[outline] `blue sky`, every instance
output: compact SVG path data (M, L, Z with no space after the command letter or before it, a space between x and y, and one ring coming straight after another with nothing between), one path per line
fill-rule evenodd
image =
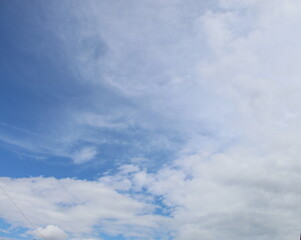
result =
M3 1L1 9L1 28L4 36L1 40L1 61L3 66L1 73L2 84L1 91L1 107L2 111L0 125L2 138L1 149L5 168L1 174L6 176L15 177L38 176L74 177L93 178L99 173L112 168L119 161L126 161L130 158L152 158L159 162L162 157L166 158L173 153L171 150L172 146L164 147L157 146L153 148L147 145L156 145L155 140L149 139L160 135L159 130L143 128L134 118L132 123L123 123L133 112L140 111L138 106L132 99L123 96L112 89L102 84L100 75L97 86L80 82L82 77L69 60L77 54L73 52L66 54L65 44L77 45L78 39L69 44L62 41L56 30L59 21L56 17L62 18L66 25L62 29L74 27L73 23L67 24L74 16L62 16L63 7L58 10L55 3L42 3L34 0L31 4L24 3ZM101 153L98 157L99 161L92 163L98 166L73 166L70 162L71 154L85 147L100 149ZM102 117L107 118L110 123L102 123L109 126L86 126L73 120L73 114L87 115L88 121L96 121ZM93 54L99 57L107 51L105 45L97 39L87 40L80 39L84 48L86 40L89 48L89 41L93 41L96 46ZM175 145L182 140L176 136L170 136L175 143L165 143ZM19 165L25 162L27 166L11 171L13 165ZM114 119L110 119L114 112L122 112Z
M295 0L258 1L220 0L212 1L178 0L112 1L80 0L28 1L2 0L0 4L0 184L33 225L28 223L4 193L0 193L0 237L8 240L41 238L41 233L45 240L144 240L245 239L250 240L275 239L287 240L297 236L300 232L301 210L299 206L301 195L299 188L300 150L300 85L301 33L298 25L301 19L300 3Z

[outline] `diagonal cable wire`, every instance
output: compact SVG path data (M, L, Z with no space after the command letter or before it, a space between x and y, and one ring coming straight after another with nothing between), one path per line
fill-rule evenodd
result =
M47 240L46 239L38 229L30 220L23 212L18 206L15 202L5 190L1 184L0 182L0 188L7 197L18 211L29 224L29 225L33 227L33 230L34 228L43 240Z

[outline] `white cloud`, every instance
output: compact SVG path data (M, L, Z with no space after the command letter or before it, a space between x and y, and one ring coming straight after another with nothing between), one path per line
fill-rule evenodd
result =
M72 159L74 148L84 142L96 149L104 142L116 143L119 139L102 134L101 130L111 131L116 129L126 137L133 139L131 135L134 131L126 131L128 127L156 135L146 140L142 145L147 145L142 149L137 147L137 156L148 148L158 148L163 147L175 149L173 142L174 138L190 139L192 133L209 133L216 127L211 125L204 116L208 114L215 115L215 104L211 103L205 87L196 86L197 69L199 58L205 53L204 39L197 23L199 18L213 4L205 1L197 2L193 0L183 1L135 1L126 4L121 2L117 3L90 0L88 4L77 1L70 3L63 1L60 5L60 9L48 15L49 11L45 11L48 20L44 23L47 29L51 29L56 39L60 39L64 60L69 63L68 69L74 70L71 75L76 75L81 82L79 86L74 83L80 89L84 81L84 94L75 99L66 97L67 104L63 104L63 110L60 105L57 112L60 122L55 122L48 118L44 123L49 129L44 129L42 135L33 135L28 132L17 130L17 134L9 134L10 138L1 131L0 140L29 151L39 153L45 156L58 156ZM78 107L80 98L85 102L85 110ZM81 23L74 25L71 18ZM83 161L76 157L74 163ZM75 34L69 29L77 29Z
M298 159L288 155L289 149L283 149L276 153L260 154L256 148L240 145L221 152L202 152L179 160L171 166L164 167L157 174L149 174L142 170L126 174L121 171L118 175L104 178L104 182L110 186L123 190L120 183L127 180L131 183L130 187L138 197L140 191L146 191L153 197L157 196L161 198L166 210L171 211L172 219L164 224L166 228L174 229L174 239L181 240L191 240L196 238L215 239L223 237L227 239L260 239L264 237L269 237L275 239L290 239L294 237L298 237L301 212L299 205L301 198L301 192L298 187L301 177L298 173L300 168Z
M81 239L75 238L70 239L73 240L103 240L99 238L79 238Z
M95 147L85 147L74 153L73 158L73 162L76 164L81 164L92 160L97 154L97 149L96 151Z
M179 159L161 168L154 174L133 165L122 166L118 174L103 177L96 183L71 179L2 179L5 185L22 209L26 210L35 223L43 225L56 224L75 236L92 230L95 225L108 233L151 239L150 235L162 227L174 230L173 237L178 240L203 239L246 239L254 240L270 238L288 240L299 234L301 192L299 186L301 179L299 172L301 168L299 159L301 138L300 115L300 87L301 33L298 25L301 20L300 1L245 1L231 0L222 2L205 12L193 10L192 5L176 4L169 8L155 1L149 8L136 2L122 12L124 5L113 8L101 2L103 14L98 13L100 3L91 2L92 6L83 9L81 17L88 13L95 25L87 23L91 28L81 32L82 39L98 36L109 46L105 59L92 59L90 50L81 52L76 60L85 79L97 86L104 83L122 96L135 102L139 111L131 111L130 118L149 129L171 129L186 136L189 141L182 149ZM25 223L4 198L0 198L0 216L11 222ZM115 121L115 117L103 119L96 113L84 119L85 124L101 127L117 127L109 121ZM167 211L171 211L171 218L165 218L152 214L156 206L147 204L158 196ZM94 148L84 148L74 155L74 163L80 163L92 159L97 153ZM116 193L113 188L126 194ZM207 135L199 138L194 135ZM102 71L105 66L109 71Z
M51 225L49 225L44 228L38 228L35 230L28 232L37 238L41 238L47 240L64 240L68 238L68 236L62 229L57 226Z
M169 166L164 167L155 174L150 174L143 170L129 174L120 173L104 180L112 187L121 188L126 180L130 180L129 186L134 190L145 189L153 195L162 197L163 203L172 210L173 219L170 223L175 230L174 238L179 240L202 239L261 239L268 238L289 240L299 235L301 210L299 206L301 195L298 185L301 180L299 172L301 166L299 162L301 137L300 119L301 113L299 105L300 99L300 73L301 48L300 44L301 34L297 25L301 18L300 5L299 1L221 1L218 10L210 10L195 22L207 43L209 54L199 59L199 76L195 81L195 89L205 87L212 101L207 102L211 109L205 115L203 105L194 107L191 96L186 103L192 103L189 108L182 111L185 117L202 112L201 116L218 126L217 130L227 137L206 145L210 136L192 144L195 154L189 155L187 150L183 152L182 157ZM178 95L184 98L187 94L184 89ZM187 118L187 128L194 127ZM189 84L189 80L185 79L184 85ZM234 141L222 141L230 138ZM204 99L200 95L199 102Z
M155 205L136 200L128 196L120 194L114 190L97 181L90 181L70 179L40 178L29 178L19 179L1 178L0 183L21 210L34 225L40 227L39 229L48 236L49 234L49 239L56 234L63 236L62 232L56 226L66 233L75 238L85 238L94 237L96 229L102 233L117 235L122 234L129 237L137 237L141 239L150 238L160 229L160 223L166 221L164 217L153 215ZM5 195L0 195L0 217L10 223L30 228L27 222Z
M9 233L9 231L5 229L0 228L0 232L7 233Z

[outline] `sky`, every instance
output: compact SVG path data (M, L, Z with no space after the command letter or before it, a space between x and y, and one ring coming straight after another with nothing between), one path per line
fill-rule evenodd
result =
M298 238L301 230L301 174L301 106L301 43L301 2L296 0L128 0L57 0L49 1L27 0L1 0L0 6L0 239L7 240L213 240L219 239L228 240L286 240Z

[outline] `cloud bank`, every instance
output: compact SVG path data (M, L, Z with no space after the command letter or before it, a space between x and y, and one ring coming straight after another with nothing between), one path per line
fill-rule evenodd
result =
M93 108L88 111L74 110L70 116L80 120L67 122L73 127L80 130L74 134L65 130L70 146L82 138L94 147L77 152L75 156L65 149L60 151L74 158L74 163L82 163L96 157L99 142L118 141L108 136L98 138L90 132L103 133L104 128L131 135L136 129L151 135L143 145L142 137L130 142L138 149L160 149L159 146L169 147L177 154L171 161L165 161L155 170L131 163L122 163L117 173L108 173L93 181L47 178L32 178L20 179L2 178L1 182L18 204L36 224L44 229L51 225L56 226L75 238L101 237L101 233L133 239L174 239L178 240L211 239L245 239L256 240L268 238L287 240L299 236L301 209L300 173L300 87L301 32L297 28L301 18L300 3L294 0L280 1L246 1L230 0L204 4L194 2L168 1L164 3L160 1L133 1L126 6L120 2L113 6L105 1L71 4L69 13L80 22L79 37L72 41L74 33L67 34L63 23L60 30L66 45L67 55L76 56L72 61L81 77L79 81L96 89L99 94L104 89L115 96L110 107L106 108L101 94L92 95ZM25 222L11 207L6 198L0 197L0 217L11 223L27 226ZM174 139L179 139L180 145L173 144Z

